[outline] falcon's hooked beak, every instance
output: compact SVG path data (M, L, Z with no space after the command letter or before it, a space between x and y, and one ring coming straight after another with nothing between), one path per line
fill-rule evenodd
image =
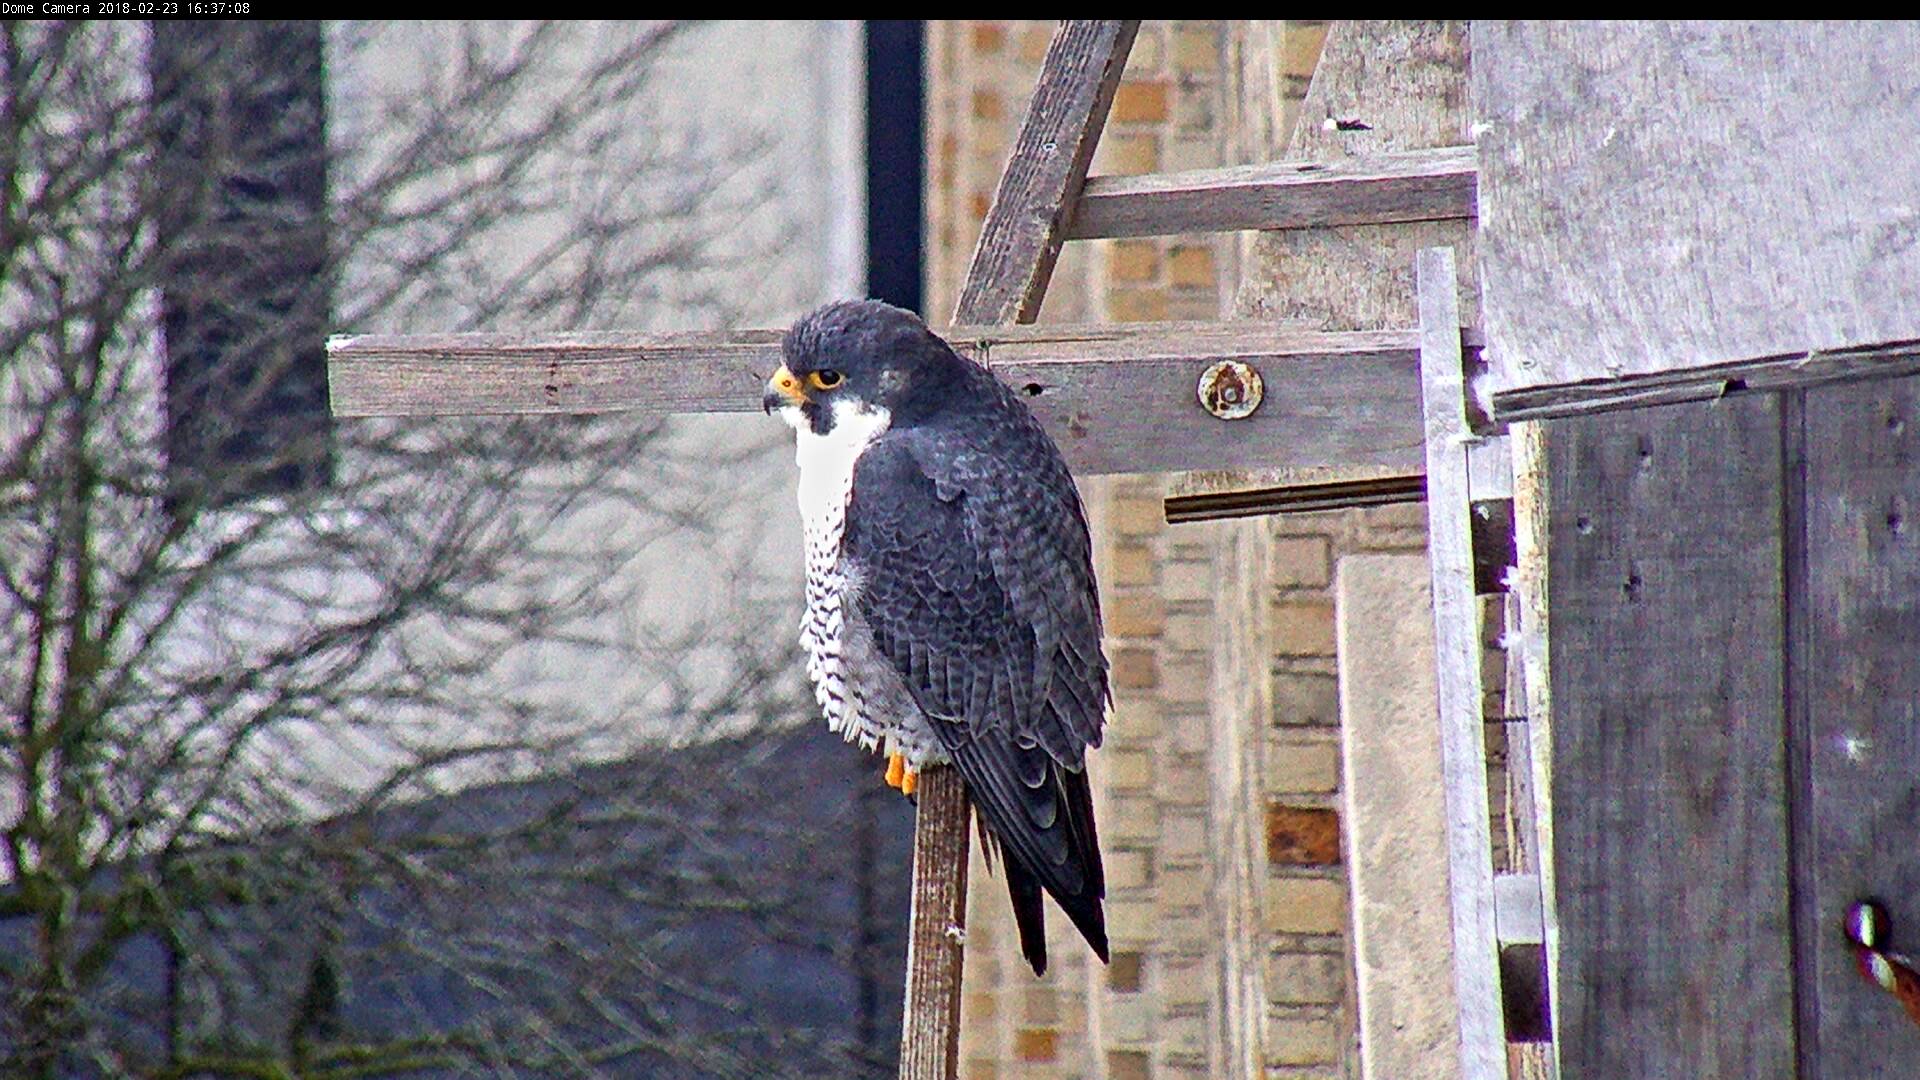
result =
M801 381L783 363L768 380L763 396L763 411L770 415L775 409L804 405L807 400Z

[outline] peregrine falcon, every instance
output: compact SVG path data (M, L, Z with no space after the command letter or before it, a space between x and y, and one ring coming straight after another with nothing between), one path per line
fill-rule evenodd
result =
M1086 749L1099 746L1109 692L1088 525L1073 481L1058 449L1014 392L981 366L961 357L911 313L873 300L830 304L801 319L783 338L783 365L768 382L763 401L796 428L807 576L801 637L817 699L832 730L888 755L887 782L911 795L918 771L948 763L957 769L1004 869L1024 955L1038 975L1047 966L1041 889L1051 894L1103 962L1109 958L1103 911L1104 879L1085 764Z

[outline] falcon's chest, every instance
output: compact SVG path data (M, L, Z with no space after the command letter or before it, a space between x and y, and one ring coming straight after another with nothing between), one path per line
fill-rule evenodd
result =
M801 642L807 653L807 671L830 728L871 747L883 732L864 718L858 686L849 682L846 643L847 575L841 552L856 465L861 454L887 429L889 418L886 413L840 406L831 429L823 434L797 422L796 460L800 471L798 499L806 545L806 609L801 620Z

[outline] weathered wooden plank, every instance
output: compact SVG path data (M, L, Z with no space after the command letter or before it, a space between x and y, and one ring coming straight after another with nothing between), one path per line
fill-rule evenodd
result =
M1816 963L1802 974L1803 1017L1814 1022L1810 1052L1822 1080L1920 1075L1920 1029L1907 1021L1894 999L1862 979L1837 929L1849 903L1876 896L1891 908L1894 947L1920 953L1920 858L1914 857L1916 828L1920 826L1920 380L1911 379L1808 391L1804 407L1807 585L1805 685L1791 695L1806 757L1811 835L1797 853L1794 889L1810 899L1797 930Z
M1137 20L1067 21L1053 38L1042 63L1042 73L986 218L956 310L955 322L987 325L1035 320L1102 129L1138 27Z
M1413 334L1403 332L1324 334L1247 322L1083 327L956 328L948 338L1028 396L1028 403L1081 473L1287 465L1374 464L1417 472L1420 450L1417 356ZM337 416L565 413L619 410L757 412L765 378L779 362L777 331L742 331L726 334L431 335L342 337L330 342L330 383ZM1267 382L1266 402L1252 416L1229 423L1203 410L1195 392L1199 374L1210 364L1229 357L1253 364Z
M1423 474L1408 475L1395 469L1352 470L1291 470L1282 474L1284 482L1268 486L1248 486L1259 473L1236 475L1230 483L1216 485L1208 473L1189 474L1200 478L1194 492L1169 494L1163 504L1165 520L1172 524L1286 513L1299 513L1424 501L1425 479ZM1320 482L1306 482L1305 476L1323 472L1334 473L1338 478ZM1361 471L1361 476L1338 475Z
M1428 517L1428 554L1431 567L1435 663L1445 800L1455 996L1457 1000L1459 1075L1470 1080L1504 1080L1506 1054L1501 1011L1483 725L1479 609L1475 598L1467 440L1466 400L1457 288L1452 249L1440 248L1419 252L1417 274L1421 335L1421 368Z
M957 1075L959 1006L965 938L970 806L963 782L953 768L932 768L921 776L916 795L916 824L911 901L912 917L908 950L900 1077L916 1080L946 1080Z
M1491 395L1493 418L1500 423L1594 413L1689 401L1714 400L1736 393L1803 389L1830 384L1905 377L1920 373L1920 342L1904 341L1855 348L1772 357L1582 383L1498 391Z
M759 409L765 380L780 363L780 330L748 330L731 332L634 334L621 332L538 334L339 335L328 341L329 386L333 413L342 417L593 413L637 409L658 412L752 411Z
M1171 173L1089 178L1068 231L1071 240L1258 229L1262 230L1472 218L1475 210L1475 148L1469 145L1332 161L1273 162Z
M1128 344L1124 360L1076 343L1071 348L1086 359L1069 358L1053 348L1009 346L988 349L989 368L1029 395L1027 401L1077 469L1087 474L1269 466L1306 468L1337 465L1381 465L1417 472L1420 459L1417 357L1403 331L1328 336L1252 332L1211 343L1217 357L1235 356L1259 370L1266 386L1264 403L1246 418L1225 422L1204 411L1196 392L1199 375L1211 361L1191 355L1188 345L1143 337ZM1250 329L1243 324L1226 324L1229 331ZM1326 344L1338 344L1337 352L1320 351Z
M1347 159L1370 160L1474 143L1467 106L1469 37L1465 22L1352 20L1333 23L1285 157L1331 163ZM1417 318L1413 270L1419 250L1443 246L1455 249L1464 325L1479 327L1473 222L1456 219L1282 230L1260 234L1253 242L1247 276L1250 282L1283 281L1285 286L1261 297L1261 310L1273 317L1306 319L1329 331L1413 326Z
M1551 729L1553 893L1559 952L1554 998L1561 1069L1569 1077L1790 1076L1795 1070L1783 739L1783 551L1780 412L1773 395L1562 420L1548 427Z
M1495 392L1578 384L1626 376L1920 339L1920 67L1920 28L1913 24L1619 22L1596 24L1486 22L1474 25L1473 95L1479 126L1481 267Z
M1374 454L1371 464L1355 465L1351 459L1338 466L1287 469L1243 470L1220 476L1202 470L1183 473L1164 502L1165 519L1171 524L1286 513L1299 513L1424 501L1425 476L1382 465ZM1512 485L1509 446L1505 435L1468 443L1469 481L1475 496L1477 573L1502 571L1480 559L1487 504L1511 499ZM1498 546L1511 552L1511 533ZM1481 592L1500 591L1486 586L1482 580ZM1503 522L1511 526L1510 511ZM1271 475L1273 483L1260 482Z

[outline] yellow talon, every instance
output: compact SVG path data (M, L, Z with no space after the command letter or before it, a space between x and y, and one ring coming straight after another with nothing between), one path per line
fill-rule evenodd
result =
M912 795L917 787L917 773L906 766L906 758L904 754L889 754L888 759L889 763L885 774L886 784L899 790L904 795Z

